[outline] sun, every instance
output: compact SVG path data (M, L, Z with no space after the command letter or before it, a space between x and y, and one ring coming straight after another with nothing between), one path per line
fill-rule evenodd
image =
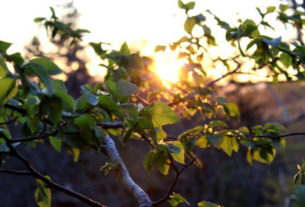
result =
M162 80L163 84L167 85L171 83L175 83L179 81L180 77L179 78L180 71L184 64L185 64L185 60L177 58L179 53L178 51L172 51L168 49L167 50L160 52L155 53L153 56L154 62L152 65L152 69L158 76L161 80Z

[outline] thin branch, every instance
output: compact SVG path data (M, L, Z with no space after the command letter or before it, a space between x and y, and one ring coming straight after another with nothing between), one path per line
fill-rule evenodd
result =
M292 133L275 136L261 135L254 135L250 137L252 138L256 138L254 137L259 138L269 138L274 139L293 136L298 136L305 135L305 132L299 132L295 133Z
M102 128L107 129L122 128L123 127L123 123L120 121L116 121L114 122L103 122L96 124L99 126L104 127Z
M21 176L19 175L25 176L23 175L30 176L32 175L30 171L19 171L4 169L0 169L0 173L11 174Z
M220 77L212 81L205 86L210 87L213 85L217 82L223 79L228 76L233 74L237 72L237 69L238 71L241 67L241 63L237 62L233 57L233 61L237 64L236 68L232 71L227 73Z
M155 147L151 142L148 137L143 134L140 136L150 145L152 149L155 149Z
M168 192L165 197L155 202L153 202L153 206L156 206L160 204L169 199L173 192L175 187L178 182L179 178L186 168L190 166L195 160L195 158L194 158L186 164L179 170L176 168L174 168L174 170L176 174L174 179L168 191ZM172 166L175 166L172 161L171 162Z
M150 105L151 103L145 99L138 95L135 95L136 98L145 105Z
M117 163L117 167L114 170L115 173L118 179L121 183L121 184L127 192L131 194L137 201L139 205L139 207L151 207L152 203L149 197L146 193L141 187L136 184L130 176L127 169L126 169L125 165L121 159L114 142L110 137L106 136L104 136L102 140L103 145L102 148L103 153L109 158L112 163Z
M24 117L27 113L28 112L24 109L20 107L9 104L4 104L4 107L10 109L19 113L23 115Z
M53 132L45 134L43 134L36 136L25 138L21 138L8 140L8 142L12 143L21 142L33 141L43 139L48 137L51 136L55 135L58 132L56 131Z
M17 117L15 117L9 120L4 122L0 122L0 125L6 125L11 123L17 120Z
M46 184L51 188L58 190L65 193L65 194L69 195L86 203L90 206L97 207L104 207L106 206L102 204L85 196L86 195L81 194L66 188L60 185L49 179L43 175L30 164L28 160L19 153L12 145L10 141L6 136L3 137L6 143L9 148L12 155L13 156L20 160L26 167L29 171L30 173L29 175L27 171L25 174L36 178L42 181ZM8 173L8 170L3 171L1 172ZM25 172L20 173L19 171L20 175ZM17 173L18 175L18 171L14 173ZM13 172L15 171L9 171L12 172Z

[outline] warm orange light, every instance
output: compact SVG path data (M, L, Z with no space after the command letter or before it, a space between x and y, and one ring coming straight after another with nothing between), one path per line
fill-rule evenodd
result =
M182 59L178 59L178 51L173 52L169 50L165 50L164 52L158 52L153 55L154 63L152 66L152 70L157 74L164 84L164 85L168 86L171 83L175 83L179 81L179 76L180 70L183 66L185 62L186 61Z

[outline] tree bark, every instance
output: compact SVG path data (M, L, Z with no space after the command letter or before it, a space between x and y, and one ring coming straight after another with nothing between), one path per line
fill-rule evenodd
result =
M146 193L141 187L136 184L130 176L128 171L119 154L117 150L114 142L110 137L106 136L104 136L102 141L103 147L102 145L102 150L105 155L109 158L112 163L116 164L116 166L114 170L117 177L126 191L132 195L137 201L139 205L139 207L151 207L152 203L149 197Z

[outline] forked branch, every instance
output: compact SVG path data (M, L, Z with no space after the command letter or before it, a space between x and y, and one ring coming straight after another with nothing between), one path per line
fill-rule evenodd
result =
M116 163L116 166L114 170L117 177L121 184L127 192L131 194L137 201L139 205L139 207L151 207L152 203L149 197L143 189L135 183L129 174L128 171L117 150L114 142L110 137L106 136L104 136L102 142L103 143L102 150L105 155L109 158L112 163Z

